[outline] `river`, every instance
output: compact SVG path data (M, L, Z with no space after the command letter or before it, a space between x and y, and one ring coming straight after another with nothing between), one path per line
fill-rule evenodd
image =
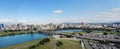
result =
M42 38L46 38L50 36L43 34L35 33L33 34L24 34L11 36L6 36L0 37L0 48L13 45L22 43L30 41L35 40ZM56 32L64 33L65 32L77 32L82 30L57 30Z

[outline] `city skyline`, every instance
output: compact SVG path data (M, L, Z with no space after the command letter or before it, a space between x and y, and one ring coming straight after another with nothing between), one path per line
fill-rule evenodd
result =
M90 22L118 22L120 21L119 16L120 18L120 0L0 0L0 23L17 23L19 22L31 24L31 23L38 24L55 23L74 22L83 22L81 21Z

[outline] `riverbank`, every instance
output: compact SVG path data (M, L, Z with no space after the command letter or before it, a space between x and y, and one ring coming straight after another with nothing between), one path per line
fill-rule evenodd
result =
M62 45L61 46L57 46L57 49L82 49L81 45L79 41L69 40L64 39L60 40L57 40L58 43L58 41L62 43ZM39 41L43 39L37 39L39 40L34 40L32 41L19 44L7 47L1 48L0 49L14 49L19 47L23 47L22 48L19 49L30 49L28 48L30 47L25 45L28 45L34 43L38 42ZM34 48L35 49L53 49L54 38L50 37L49 40L50 38L50 42L45 43L44 45L40 45ZM22 46L26 46L25 47L24 47ZM34 45L35 44L33 44L33 45Z
M42 39L36 39L38 40L34 40L27 42L26 42L19 44L14 45L1 48L0 49L13 49L19 47L26 45L28 45L38 41Z
M8 32L4 31L0 31L0 36L6 36L17 35L24 34L35 33L35 30L34 32L26 31L6 31ZM36 32L37 32L37 31L36 30Z
M16 35L28 33L25 31L19 31L7 32L2 31L1 33L0 31L0 36L5 36L12 35Z

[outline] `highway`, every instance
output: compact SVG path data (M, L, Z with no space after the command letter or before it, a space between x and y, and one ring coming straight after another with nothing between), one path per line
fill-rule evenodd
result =
M87 49L93 49L90 45L87 40L82 40L85 45Z
M86 36L82 36L70 35L62 33L52 32L46 32L46 34L50 34L55 35L53 34L57 35L61 35L70 36L78 38L89 39L98 40L103 41L107 41L120 43L120 39L112 39L102 38L96 37Z
M111 39L101 38L95 37L83 36L78 36L72 35L73 37L82 38L91 39L96 40L105 41L116 42L120 42L120 39Z
M90 42L92 41L86 40L83 39L84 45L85 45L87 49L119 49L117 47L110 45L106 44L102 44L98 42L94 41Z
M90 44L92 43L88 40L83 40L86 39L90 39L102 41L107 41L116 42L120 43L120 39L118 39L110 38L112 39L106 38L103 37L103 38L91 36L82 36L70 35L62 33L57 33L54 32L50 33L46 33L48 34L52 34L56 35L54 34L59 35L63 35L68 36L75 37L79 39L84 39L80 41L84 44L80 44L82 45L86 45L84 46L88 49L119 49L115 47L110 45L104 45L100 43L96 43ZM84 48L83 47L83 49L84 49Z

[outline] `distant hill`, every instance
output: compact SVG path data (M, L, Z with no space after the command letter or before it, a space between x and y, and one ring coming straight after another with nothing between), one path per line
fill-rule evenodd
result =
M120 24L120 22L114 22L116 23L111 23L114 24Z
M89 24L120 24L120 22L107 22L105 23L86 23ZM79 23L75 22L77 23L73 22L66 22L61 24L82 24L78 22Z
M78 23L70 22L66 22L61 24L80 24L82 23Z

